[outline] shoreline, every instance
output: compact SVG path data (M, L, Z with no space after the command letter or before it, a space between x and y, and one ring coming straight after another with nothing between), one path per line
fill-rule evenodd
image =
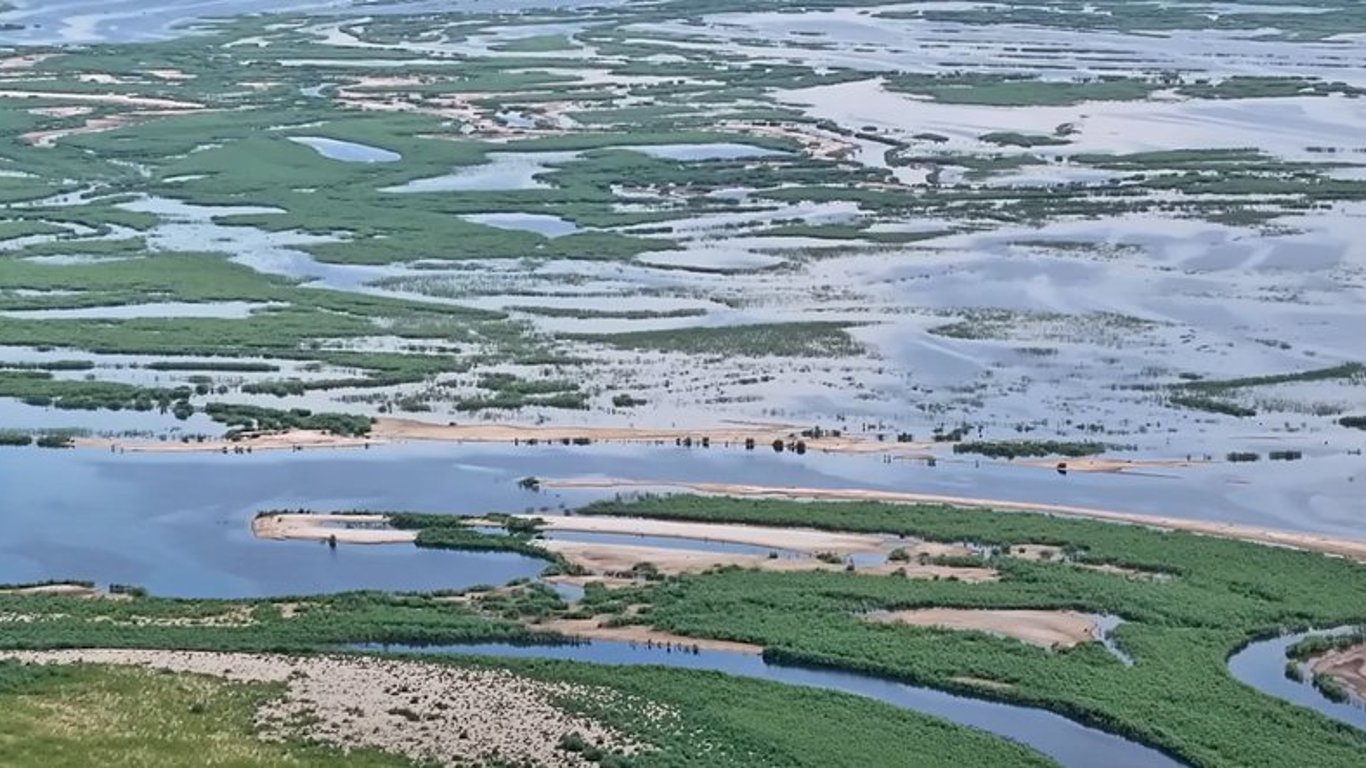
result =
M1188 519L1079 506L909 492L845 488L812 488L670 481L650 481L619 479L597 480L542 480L542 487L572 489L679 489L704 495L775 499L779 500L866 501L907 504L942 504L951 506L994 509L1002 511L1036 513L1135 525L1207 535L1261 544L1316 552L1366 563L1366 540L1290 531L1206 520Z
M280 541L290 540L327 542L334 540L339 543L374 545L389 544L412 544L416 542L417 532L388 528L388 516L379 514L307 514L279 513L254 517L250 526L252 534L256 539ZM349 527L355 525L364 526L359 528Z

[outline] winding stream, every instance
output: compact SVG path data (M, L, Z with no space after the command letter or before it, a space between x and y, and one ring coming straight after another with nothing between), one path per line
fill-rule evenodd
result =
M1326 716L1366 731L1366 707L1357 702L1333 702L1312 686L1312 675L1307 673L1304 682L1288 679L1284 673L1287 661L1286 650L1309 636L1329 636L1346 631L1351 628L1294 633L1251 643L1228 659L1229 671L1237 680L1263 693L1299 706L1310 708Z
M1046 710L954 695L941 691L850 672L775 664L757 655L730 651L702 650L696 652L610 641L594 641L588 644L570 645L527 646L504 644L480 644L424 647L361 645L350 650L425 653L562 660L617 665L654 665L719 672L731 675L843 692L884 702L893 706L983 730L1030 747L1069 768L1092 768L1102 764L1107 768L1174 768L1184 764L1161 752L1123 738L1088 727Z

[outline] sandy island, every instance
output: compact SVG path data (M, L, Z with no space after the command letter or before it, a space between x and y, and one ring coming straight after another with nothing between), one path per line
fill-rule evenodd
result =
M828 531L806 528L789 528L735 524L690 522L626 517L517 515L521 518L541 520L541 530L648 536L715 542L722 542L810 553L833 552L842 554L883 551L892 539L886 536Z
M357 437L338 435L322 430L291 430L289 431L253 433L237 440L215 439L185 442L174 440L160 441L77 437L72 442L72 447L131 453L227 453L237 451L271 451L328 448L366 448L386 442L370 437Z
M595 575L613 579L631 578L636 566L648 563L656 572L667 575L698 573L724 566L779 572L847 569L843 556L855 554L888 554L894 549L903 549L911 560L885 562L857 568L861 573L928 579L954 579L975 583L997 580L999 573L993 569L939 565L917 562L923 558L970 555L970 550L958 545L808 529L680 522L635 518L543 517L544 529L668 537L701 542L731 542L774 547L773 555L625 544L536 539L532 543ZM281 513L254 517L250 527L255 538L277 540L332 541L347 544L414 544L418 531L388 528L388 517L380 514L340 514ZM798 557L779 557L777 550L800 553ZM815 557L818 553L838 556L826 561ZM469 524L493 523L472 517Z
M331 514L282 514L257 516L252 520L251 529L254 536L260 539L285 540L326 541L334 539L339 543L362 544L411 544L416 541L417 531L388 528L387 516L374 514L341 515Z
M1329 652L1311 661L1310 668L1316 674L1325 674L1337 679L1358 699L1366 702L1366 643Z
M864 619L873 623L900 624L944 629L978 631L1009 637L1044 648L1065 649L1081 644L1097 641L1101 635L1100 627L1091 616L1069 611L930 608L924 609L869 613Z
M342 656L300 656L152 650L83 649L32 652L0 651L0 657L36 664L89 663L141 667L161 671L206 675L235 681L285 683L285 694L258 709L255 719L259 737L270 742L303 738L344 749L371 748L401 755L418 763L446 765L493 762L575 768L586 764L577 754L558 749L559 738L577 732L586 740L631 754L642 746L599 722L560 710L553 702L563 699L619 700L622 695L607 689L571 684L534 681L500 669L464 668L447 664ZM669 713L659 707L658 717Z
M555 488L650 488L679 489L699 494L795 500L870 501L916 504L939 504L964 507L984 507L998 510L1029 512L1099 520L1181 531L1316 552L1366 562L1366 540L1311 534L1212 521L1132 513L1088 507L921 493L859 489L780 487L734 484L673 482L612 479L588 479L584 480L544 480L541 486Z
M1018 459L1012 463L1021 466L1054 469L1064 468L1068 472L1095 473L1131 473L1137 471L1161 469L1184 469L1212 462L1178 459L1131 459L1096 457L1084 457L1082 458L1048 458Z

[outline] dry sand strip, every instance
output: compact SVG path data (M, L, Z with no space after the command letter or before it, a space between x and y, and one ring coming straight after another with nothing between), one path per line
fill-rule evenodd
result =
M1101 631L1093 618L1084 614L1066 611L929 608L925 609L871 613L863 618L872 623L900 624L944 629L980 631L1012 638L1044 648L1068 648L1098 640Z
M565 713L551 702L561 698L625 703L621 695L608 689L528 680L505 670L464 668L451 665L359 657L295 657L282 655L146 650L85 649L75 650L0 653L0 657L40 664L87 663L136 666L178 673L200 674L242 682L285 683L285 694L257 711L256 724L261 738L272 741L300 738L346 749L375 748L420 762L446 765L493 762L571 768L591 765L577 754L558 749L559 739L576 731L588 742L629 753L641 752L643 746L593 720ZM657 717L670 717L669 711L646 702L639 703L657 709Z
M1006 511L1030 512L1099 520L1187 532L1310 551L1366 562L1366 540L1303 533L1211 521L1132 513L1086 507L993 499L878 490L757 486L752 485L609 479L541 481L544 488L669 488L710 495L799 500L869 501L911 504L940 504L964 507L982 507Z
M1360 700L1366 701L1366 644L1332 651L1313 660L1310 665L1312 671L1316 674L1325 674L1337 679Z
M849 553L883 551L891 540L883 536L827 531L805 528L787 528L732 524L699 523L650 519L646 518L518 515L522 518L540 520L542 530L650 536L731 543L811 553L822 552Z
M362 544L412 544L417 540L417 531L387 528L388 518L383 515L366 514L350 515L308 514L277 514L253 518L251 526L253 535L260 539L283 540L328 541L334 539L339 543Z
M369 437L354 437L338 435L319 430L291 430L279 432L263 433L247 436L237 440L211 440L186 442L170 441L135 441L105 438L76 438L73 442L73 447L132 453L226 453L236 450L269 451L323 448L365 448L385 442Z
M1138 474L1145 470L1164 469L1184 469L1211 462L1177 459L1128 459L1093 457L1062 459L1023 459L1014 461L1015 465L1052 469L1063 467L1069 472L1095 473Z
M578 566L593 573L606 575L629 574L636 565L648 563L660 574L670 575L703 573L714 568L730 566L773 572L798 572L819 570L838 571L847 570L843 562L827 562L813 558L772 558L762 555L640 546L611 545L553 540L543 540L536 542L547 550L558 554ZM900 571L906 578L926 579L951 579L972 583L979 583L997 580L1000 574L993 569L983 568L924 565L909 563L887 563L856 569L860 574L889 575Z

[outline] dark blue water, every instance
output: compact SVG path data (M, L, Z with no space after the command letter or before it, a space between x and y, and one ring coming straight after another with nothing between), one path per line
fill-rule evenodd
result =
M1239 681L1266 694L1318 712L1326 716L1366 731L1366 707L1359 702L1334 703L1322 695L1310 682L1311 675L1307 673L1303 683L1285 677L1284 671L1287 661L1286 652L1289 647L1312 635L1325 635L1345 631L1345 629L1297 633L1252 643L1229 658L1229 671Z
M788 666L767 662L759 655L707 650L693 652L617 642L594 641L590 644L543 646L492 644L417 647L407 646L354 646L353 650L432 653L563 660L618 665L655 665L720 672L732 675L844 692L986 731L1030 747L1070 768L1174 768L1183 764L1162 753L1114 735L1092 729L1045 710L953 695L945 692L848 672Z

